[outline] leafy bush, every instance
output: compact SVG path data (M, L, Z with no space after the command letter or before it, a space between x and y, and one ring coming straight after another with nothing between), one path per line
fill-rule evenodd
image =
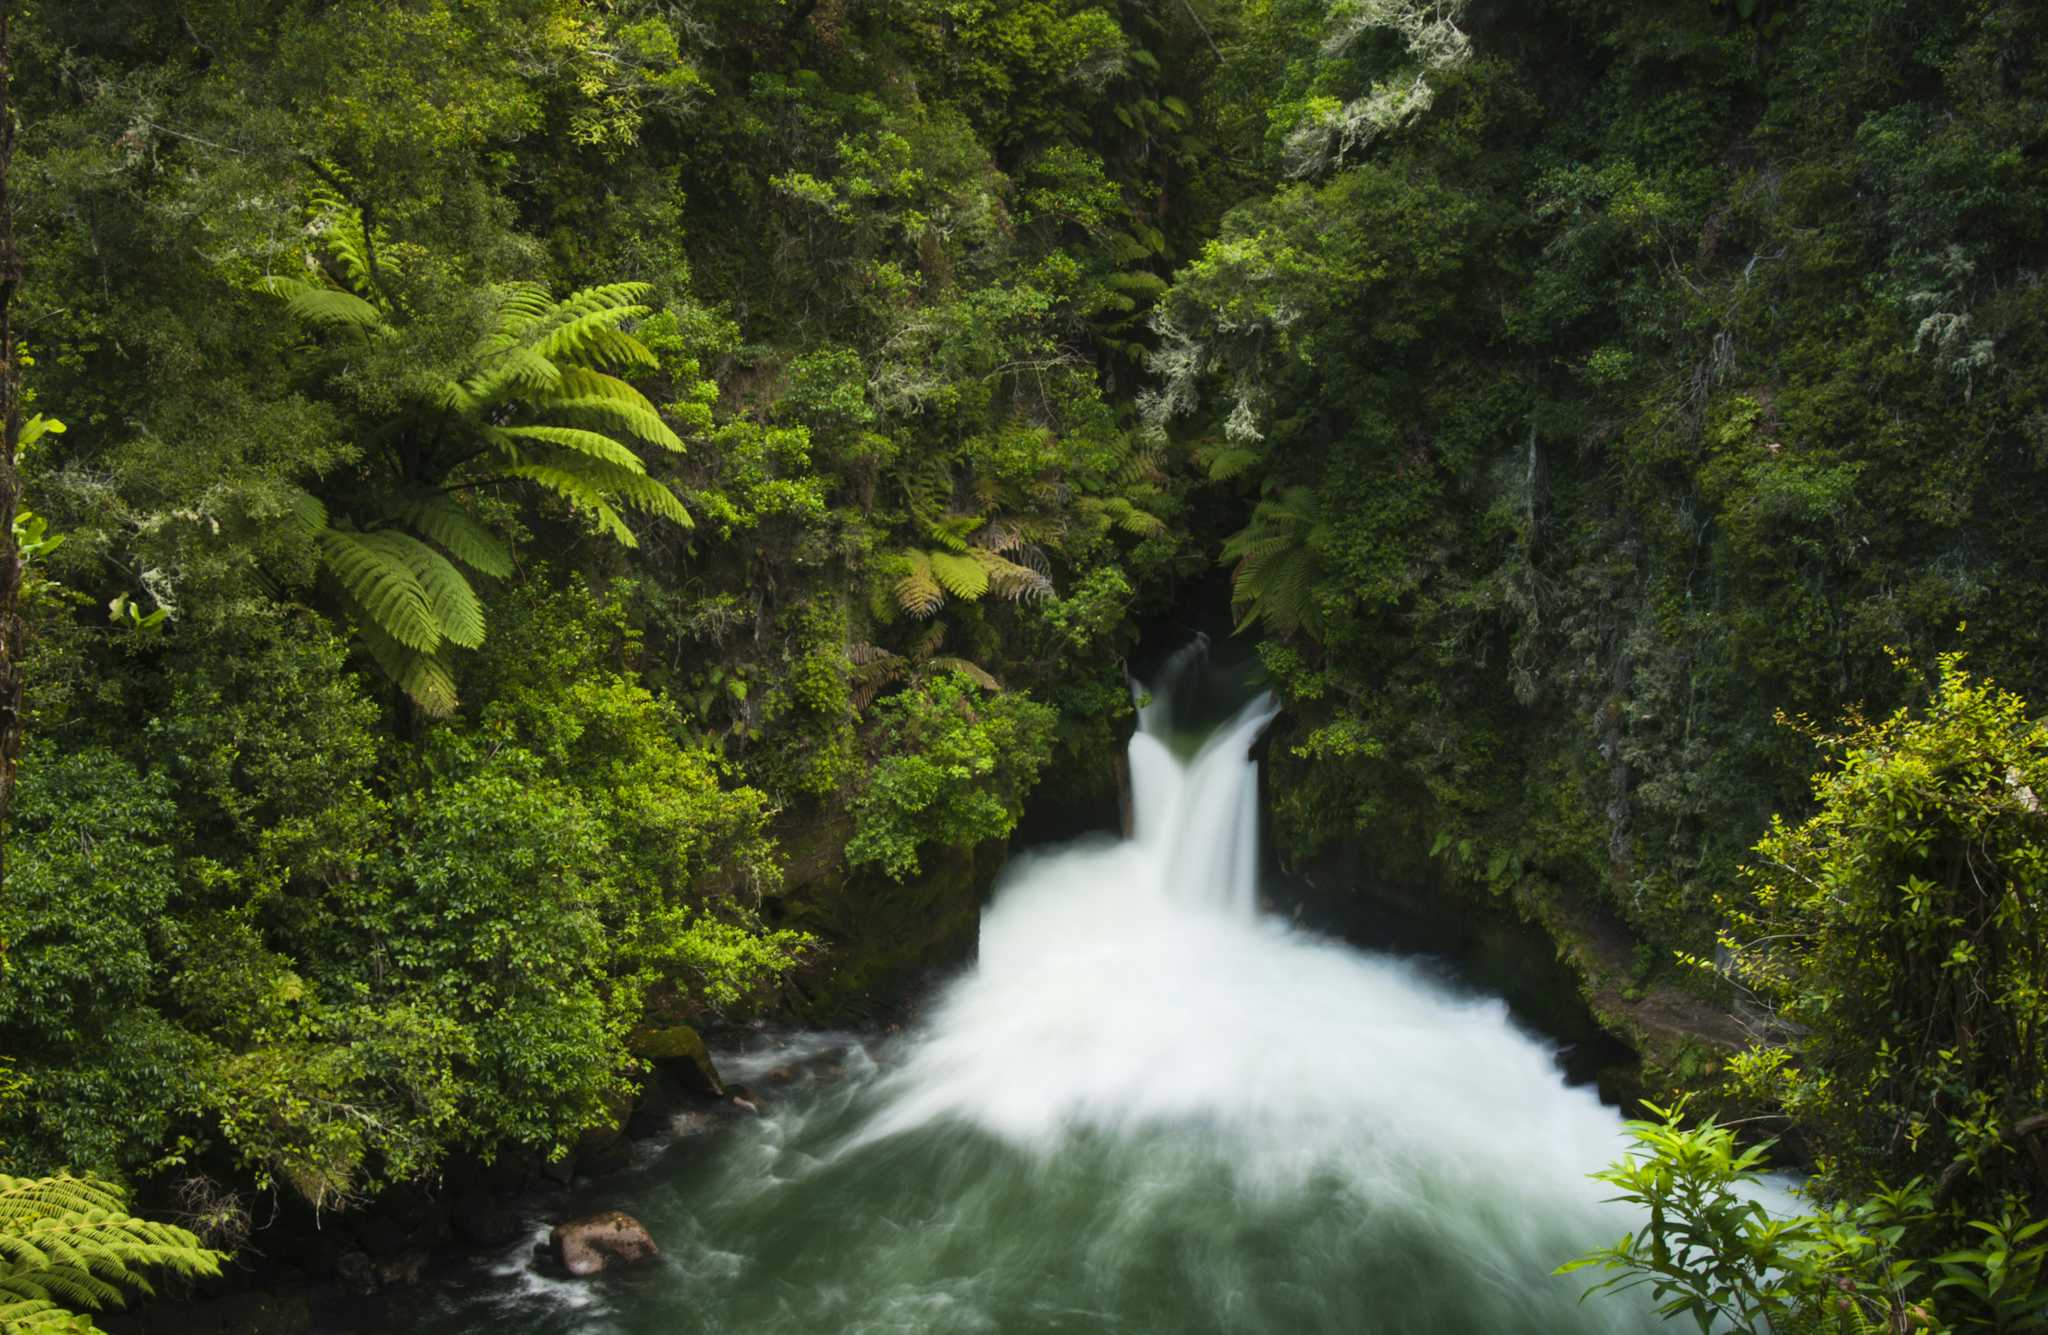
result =
M856 832L846 848L849 865L875 865L898 881L920 870L918 848L929 845L965 846L1009 835L1021 813L1023 801L1051 753L1056 721L1053 710L1018 693L982 693L970 679L955 671L934 676L877 704L876 745L881 754L853 806Z
M1736 977L1778 1013L1783 1038L1750 1052L1736 1067L1749 1089L1784 1107L1814 1146L1830 1187L1854 1192L1885 1171L1927 1174L1944 1197L1991 1210L2008 1190L2048 1199L2041 1140L2048 1134L2048 933L2048 821L2037 794L2048 791L2048 729L2029 717L2025 700L1964 672L1960 653L1940 657L1931 697L1920 711L1901 710L1874 724L1852 714L1838 733L1801 725L1832 761L1813 781L1816 812L1797 824L1774 818L1724 934Z
M1661 1315L1691 1317L1701 1332L1722 1331L1871 1335L1959 1329L2038 1330L2048 1320L2048 1283L2041 1274L2048 1247L2048 1220L2028 1222L2007 1210L1996 1222L1972 1221L1979 1245L1920 1260L1912 1249L1936 1236L1932 1198L1920 1180L1818 1213L1776 1216L1764 1202L1760 1178L1768 1143L1738 1149L1733 1130L1710 1119L1688 1128L1681 1105L1625 1125L1638 1150L1593 1176L1620 1189L1615 1199L1640 1208L1648 1218L1638 1233L1559 1267L1560 1275L1597 1267L1616 1272L1587 1293L1647 1288Z

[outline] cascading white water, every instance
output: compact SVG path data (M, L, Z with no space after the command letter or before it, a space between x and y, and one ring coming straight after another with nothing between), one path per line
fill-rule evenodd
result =
M1620 1149L1616 1118L1589 1091L1565 1088L1548 1051L1515 1029L1501 1001L1456 996L1407 965L1293 931L1257 914L1257 773L1248 749L1275 714L1267 696L1245 705L1183 762L1171 748L1172 680L1141 713L1129 752L1135 837L1026 854L1012 867L982 924L979 967L953 987L899 1071L883 1081L884 1105L852 1143L858 1147L944 1121L963 1122L1040 1156L1056 1157L1085 1133L1127 1142L1178 1134L1213 1156L1214 1189L1272 1200L1314 1181L1337 1185L1352 1210L1405 1219L1409 1235L1441 1235L1476 1282L1527 1320L1531 1307L1576 1296L1548 1270L1591 1242L1609 1241L1629 1227L1585 1177ZM1640 1326L1640 1313L1620 1305L1572 1311L1570 1329ZM1360 1256L1358 1274L1334 1279L1368 1287L1403 1284ZM1168 670L1192 670L1200 657L1184 654Z
M1293 930L1257 911L1257 773L1247 751L1273 714L1266 698L1249 703L1182 760L1175 749L1172 679L1143 710L1130 750L1135 835L1027 853L1013 861L982 921L979 964L943 992L927 1024L862 1074L791 1096L759 1123L624 1201L669 1241L672 1284L632 1284L559 1318L521 1297L527 1329L555 1331L879 1331L1380 1332L1641 1331L1652 1324L1632 1301L1577 1302L1580 1282L1551 1276L1556 1263L1626 1233L1633 1223L1585 1176L1622 1149L1617 1118L1587 1090L1566 1088L1547 1048L1515 1029L1501 1001L1457 994L1410 966ZM432 1328L481 1332L514 1310L510 1297L489 1313ZM1200 654L1187 653L1168 671L1199 672Z

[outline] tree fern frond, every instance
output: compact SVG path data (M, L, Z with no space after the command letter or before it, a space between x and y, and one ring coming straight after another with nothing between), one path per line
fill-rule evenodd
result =
M1209 479L1216 482L1230 481L1247 473L1264 458L1259 451L1233 446L1223 446L1212 450L1206 450L1201 453Z
M1283 637L1300 629L1320 638L1323 620L1314 595L1320 578L1320 503L1311 488L1296 486L1264 499L1256 506L1247 525L1224 541L1222 560L1233 564L1233 606L1240 630L1258 620Z
M440 546L454 558L492 578L509 578L514 569L510 549L502 540L454 498L440 491L390 493L376 499L375 508L381 515L408 526Z
M386 635L373 624L367 623L360 628L360 638L378 666L426 716L440 718L452 716L460 705L453 669L438 653L413 650Z
M1016 550L1026 542L1023 530L1014 518L1002 517L991 520L973 535L971 542L974 547L992 552L1003 553Z
M945 602L946 592L936 578L927 554L920 551L909 551L901 554L907 568L905 573L894 586L894 596L900 608L913 616L928 617L937 612Z
M619 502L689 529L695 524L684 504L666 485L642 473L630 471L587 456L559 455L540 463L517 466L503 470L508 474L536 481L575 503Z
M976 601L989 590L990 578L988 568L973 556L949 552L933 551L925 554L933 577L951 595L966 601Z
M494 288L498 301L498 325L493 336L509 347L528 341L536 329L554 310L556 305L545 285L533 282L506 282Z
M287 511L290 518L306 535L316 537L329 527L329 516L324 504L308 491L294 487L287 503Z
M1038 569L1009 560L986 548L974 548L970 555L987 571L989 590L999 597L1013 601L1035 601L1052 596L1055 590L1049 575Z
M614 503L622 503L690 529L694 523L679 498L663 484L643 475L612 469L600 462L571 457L570 461L516 465L503 470L509 476L532 481L575 505L590 510L601 528L627 547L637 546L637 541L616 514Z
M684 449L682 441L644 398L637 405L608 397L584 396L548 399L542 406L549 414L580 418L617 427L644 441L678 453Z
M516 425L487 427L486 436L510 457L517 457L521 452L519 441L534 441L595 459L634 474L644 474L645 468L638 456L628 447L602 433L574 427L547 425Z
M582 288L553 304L528 332L531 338L542 341L589 315L617 311L644 312L643 300L652 292L652 285L643 282L625 281Z
M553 361L529 348L514 347L479 359L480 369L471 375L449 383L443 390L443 405L461 413L474 414L521 393L543 396L559 393L563 372Z
M410 550L397 540L403 536L389 530L364 533L343 529L329 529L321 535L322 550L328 569L368 622L407 648L431 652L443 638L434 608L414 569Z
M857 642L847 648L847 656L849 663L857 667L867 667L871 665L901 661L901 657L891 651L868 642Z
M151 1292L146 1269L161 1268L188 1275L218 1275L222 1255L201 1246L197 1237L182 1228L129 1216L122 1193L109 1183L66 1175L35 1180L0 1176L0 1329L91 1331L92 1324L67 1309L121 1306L128 1291Z
M272 276L257 280L257 289L284 300L287 310L296 318L307 323L333 326L364 333L386 331L387 327L379 310L360 296L332 287L284 277Z
M310 228L323 248L333 257L353 292L366 297L371 293L370 239L359 209L330 188L324 186L313 190L310 200L313 222Z
M657 366L659 361L640 341L618 328L622 322L648 314L648 308L641 306L620 306L588 310L551 329L533 344L534 351L550 359L589 366L626 365Z
M404 555L426 597L438 631L448 642L464 648L478 648L486 635L484 613L471 585L456 566L439 551L416 538L394 530L380 530L373 535L389 548Z

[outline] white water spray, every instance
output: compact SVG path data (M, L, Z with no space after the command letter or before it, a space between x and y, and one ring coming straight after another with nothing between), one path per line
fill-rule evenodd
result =
M1226 1167L1214 1189L1270 1195L1325 1180L1361 1211L1413 1215L1406 1223L1456 1247L1475 1274L1507 1293L1575 1289L1547 1272L1586 1245L1611 1241L1631 1226L1586 1176L1622 1149L1616 1118L1589 1090L1566 1088L1549 1051L1513 1026L1502 1001L1457 995L1408 965L1295 931L1257 913L1257 773L1248 749L1275 714L1267 696L1246 705L1183 763L1169 746L1173 680L1142 711L1129 751L1135 837L1023 855L1012 865L982 923L980 965L946 994L927 1033L884 1087L886 1102L855 1142L863 1145L947 1120L965 1123L1043 1156L1057 1157L1083 1135L1137 1138L1168 1130L1202 1137ZM1641 1315L1624 1304L1581 1311L1575 1328L1641 1327Z

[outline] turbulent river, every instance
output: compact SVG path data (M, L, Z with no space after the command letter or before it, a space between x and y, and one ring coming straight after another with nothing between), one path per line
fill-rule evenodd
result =
M1550 1047L1516 1028L1500 1001L1458 993L1411 965L1300 932L1257 910L1257 776L1247 751L1271 717L1262 698L1199 738L1176 726L1165 689L1130 744L1135 836L1045 849L1013 860L981 924L979 963L937 997L918 1032L880 1042L825 1036L720 1060L742 1082L778 1067L810 1072L778 1091L761 1116L675 1143L642 1167L606 1182L602 1200L644 1219L665 1252L656 1266L586 1284L547 1275L524 1245L492 1268L442 1288L408 1329L436 1335L753 1335L888 1332L1430 1333L1643 1331L1655 1324L1626 1299L1578 1300L1584 1277L1552 1278L1556 1263L1628 1232L1632 1222L1587 1175L1622 1149L1617 1116L1586 1089L1566 1087ZM1195 671L1185 654L1168 674Z

